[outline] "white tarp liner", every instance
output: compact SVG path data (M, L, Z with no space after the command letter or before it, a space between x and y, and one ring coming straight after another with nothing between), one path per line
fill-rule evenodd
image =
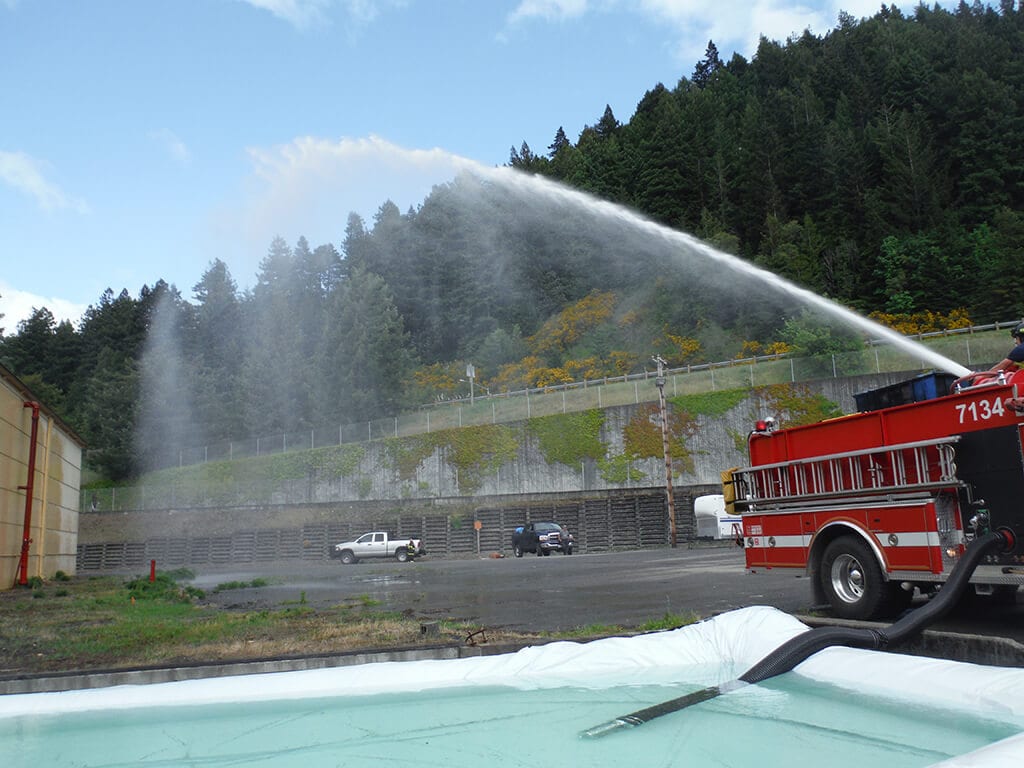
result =
M627 638L609 638L587 643L559 642L526 648L512 654L440 661L387 662L345 667L230 677L230 685L220 678L61 692L0 696L0 717L166 706L395 693L476 685L545 688L568 686L600 688L623 684L687 682L710 685L727 682L721 679L694 680L694 667L705 665L720 675L723 663L736 677L807 626L789 615L765 606L734 611L682 629ZM793 673L871 696L935 706L1024 727L1024 669L991 667L839 647L824 649L796 667ZM944 768L1019 768L1024 757L1024 733L940 764Z

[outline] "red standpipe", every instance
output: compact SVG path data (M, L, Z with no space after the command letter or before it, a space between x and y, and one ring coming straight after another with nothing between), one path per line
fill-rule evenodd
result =
M27 401L23 403L25 408L32 408L31 440L29 450L27 484L18 488L25 490L26 495L22 546L19 567L18 583L24 587L28 582L28 568L29 552L31 541L31 519L34 490L34 480L36 459L40 404L33 401Z
M151 558L150 565L150 569L149 582L155 582L156 578L156 560Z

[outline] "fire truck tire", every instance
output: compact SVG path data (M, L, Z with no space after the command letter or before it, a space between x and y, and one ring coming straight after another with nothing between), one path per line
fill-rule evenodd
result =
M893 596L874 555L865 542L854 536L840 536L826 547L819 572L823 591L837 617L848 619L866 620L878 617L889 610L889 600ZM891 585L898 589L898 585Z

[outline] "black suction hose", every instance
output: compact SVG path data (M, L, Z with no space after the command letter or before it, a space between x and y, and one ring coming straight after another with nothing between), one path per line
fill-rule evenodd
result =
M915 635L928 625L943 617L951 610L965 590L975 569L983 557L994 549L1010 550L1013 546L1013 535L1007 531L998 530L978 537L968 545L966 552L953 569L937 595L921 607L909 613L884 631L888 644L898 644Z
M818 651L833 645L874 649L881 649L904 642L947 613L955 604L967 586L971 576L983 557L996 547L1009 548L1012 542L1009 534L997 531L976 538L969 544L962 558L957 562L939 593L923 606L911 612L887 628L881 630L837 627L822 627L810 630L788 640L734 681L702 689L672 700L628 714L582 732L583 737L597 737L625 727L635 727L657 717L686 708L748 684L757 683L788 671Z

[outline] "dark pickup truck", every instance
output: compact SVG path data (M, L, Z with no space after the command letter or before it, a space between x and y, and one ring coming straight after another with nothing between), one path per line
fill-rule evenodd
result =
M571 555L573 550L573 538L563 526L553 522L539 522L517 527L512 537L512 547L515 557L522 557L524 552L532 552L540 556L547 556L553 551L560 551L564 554Z

